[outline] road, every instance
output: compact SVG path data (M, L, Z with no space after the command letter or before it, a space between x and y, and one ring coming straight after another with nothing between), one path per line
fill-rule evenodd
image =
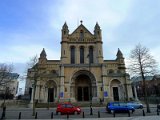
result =
M116 113L115 116L115 118L113 114L110 114L105 111L105 107L93 107L93 115L90 115L90 108L86 107L82 108L82 113L79 115L69 115L68 118L69 117L68 119L86 119L99 119L101 118L101 120L144 120L142 119L149 120L160 120L160 116L157 115L157 112L155 107L152 107L151 109L151 113L147 113L145 112L145 116L143 116L143 110L141 109L137 109L133 114L131 113L129 118L129 114L127 113ZM6 111L6 119L17 119L19 118L19 114L21 111L21 119L35 119L35 116L32 116L32 109L30 108L7 108ZM55 108L50 108L49 110L45 108L36 108L37 115L37 119L51 119L51 115L53 111L53 119L67 119L67 118L67 115L56 115L55 112ZM2 113L2 109L0 112L0 116ZM98 117L98 110L100 114ZM145 110L146 112L146 108L144 108L144 112ZM84 118L83 118L83 113L84 111ZM100 118L98 118L99 116Z

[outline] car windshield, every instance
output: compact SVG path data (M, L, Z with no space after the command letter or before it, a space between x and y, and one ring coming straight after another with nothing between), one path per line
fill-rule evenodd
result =
M122 106L126 106L128 104L124 103L119 103L121 107Z
M113 106L119 106L119 103L113 103Z
M70 104L66 104L66 108L71 108L74 107Z

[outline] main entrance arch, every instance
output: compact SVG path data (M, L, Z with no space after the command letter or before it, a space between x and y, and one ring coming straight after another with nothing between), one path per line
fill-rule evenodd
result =
M50 80L46 82L46 86L48 89L48 95L47 93L48 98L47 101L50 102L54 102L54 100L57 95L57 86L55 82L56 81Z
M113 79L110 84L110 88L112 92L111 94L112 94L114 102L115 101L119 101L120 97L120 87L119 87L121 83L119 80L115 79Z
M96 80L94 76L90 71L85 70L81 70L77 72L73 75L71 82L72 80L71 87L71 97L75 98L76 101L88 101L92 100L92 98L97 96L97 92L96 88L97 90L96 84Z

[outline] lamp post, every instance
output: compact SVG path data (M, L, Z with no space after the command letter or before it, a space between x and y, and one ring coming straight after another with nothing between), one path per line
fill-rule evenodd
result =
M90 54L90 52L87 56L89 64L89 76L90 78L91 66L91 61L90 58L91 60L90 56L91 58ZM92 84L91 82L90 91L90 108L92 105Z

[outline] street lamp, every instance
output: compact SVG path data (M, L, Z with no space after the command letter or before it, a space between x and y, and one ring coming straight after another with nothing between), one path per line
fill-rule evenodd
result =
M91 65L91 60L90 56L91 58L90 54L90 52L87 56L89 64L89 76L90 78L90 74L91 70L90 71L91 67L90 69ZM92 105L92 84L91 82L90 91L90 108Z

